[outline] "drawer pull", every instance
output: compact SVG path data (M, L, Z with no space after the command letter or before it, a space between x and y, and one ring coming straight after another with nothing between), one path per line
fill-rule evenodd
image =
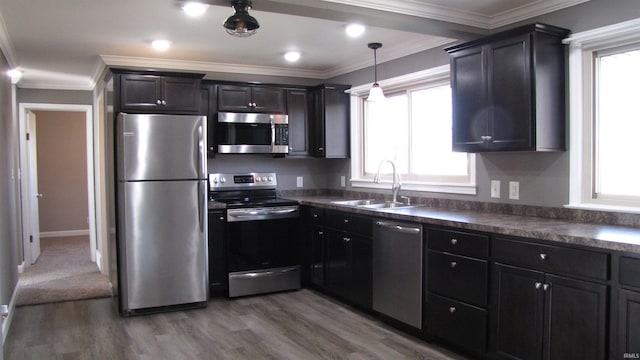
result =
M544 284L543 287L543 291L547 291L550 287L550 285L548 284Z
M457 262L453 261L451 263L451 268L455 268L457 266Z
M344 223L347 224L349 223L349 220L348 219L344 219Z
M318 214L313 214L313 218L318 218Z
M539 255L541 260L543 260L543 261L547 259L547 254L543 253L542 253Z
M458 241L456 238L451 238L451 243L452 245L456 245Z
M322 231L318 231L318 235L322 236L323 234L324 236L324 232Z
M540 282L536 282L535 284L535 288L538 289L540 289L542 285L542 283Z
M456 312L456 307L452 306L450 307L449 308L449 312L452 314Z
M351 239L347 237L344 237L343 240L347 243L351 241Z

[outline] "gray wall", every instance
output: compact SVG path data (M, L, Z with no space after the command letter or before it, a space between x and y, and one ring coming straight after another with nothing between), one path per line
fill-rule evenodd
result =
M569 152L559 152L557 153L518 153L482 154L477 156L477 178L478 194L474 196L466 196L432 193L424 196L491 202L514 203L520 204L559 207L569 203ZM640 17L640 0L592 0L586 3L515 24L508 27L537 22L541 22L570 29L575 33ZM430 68L448 63L447 54L441 49L434 49L378 65L378 78L383 79ZM329 82L353 84L354 86L372 83L373 67L330 79ZM508 181L520 181L520 200L508 200ZM500 180L502 197L500 201L490 198L490 180ZM330 170L344 174L350 172L348 163L334 165ZM334 188L339 188L339 183L334 181L339 176L334 176L328 185Z
M17 188L16 184L17 162L17 125L12 114L14 108L11 82L9 77L5 75L9 68L5 58L0 52L0 304L9 304L12 297L18 280L17 267L17 249L18 233L16 218L17 214L16 195Z
M93 105L93 91L69 90L56 90L19 88L17 94L18 103L36 103L59 104L70 104Z

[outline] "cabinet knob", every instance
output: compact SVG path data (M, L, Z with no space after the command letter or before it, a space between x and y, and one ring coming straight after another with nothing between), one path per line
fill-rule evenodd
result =
M166 100L162 100L162 105L166 105Z
M453 261L451 263L451 268L455 268L457 266L457 262Z
M451 243L452 245L456 245L458 241L457 239L453 238L451 238Z
M222 216L218 218L220 219L218 220L224 220L224 217Z
M541 282L536 282L535 285L536 290L537 289L541 289L539 288L543 285L542 284Z
M162 103L162 102L159 98L156 102L157 105L161 105Z
M344 219L344 223L347 224L349 223L349 220L348 219Z
M547 254L543 253L542 253L539 255L541 260L546 260L547 258Z
M318 214L313 214L313 218L318 218Z
M344 237L343 240L347 243L351 241L351 239L347 237Z
M455 313L457 309L455 308L457 307L452 306L450 308L449 306L449 311L451 314Z
M552 285L548 284L544 284L543 287L543 291L547 291L550 287Z
M490 136L484 135L486 136L481 136L481 139L484 141L488 141L492 140L492 136Z
M318 235L322 235L325 233L322 231L318 231Z

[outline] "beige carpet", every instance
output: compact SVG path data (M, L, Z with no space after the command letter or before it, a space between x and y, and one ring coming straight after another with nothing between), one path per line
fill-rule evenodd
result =
M87 236L74 236L76 237L41 238L41 254L37 262L28 268L24 273L20 274L17 301L17 306L30 305L64 301L98 298L111 296L110 284L107 276L101 274L96 264L91 262L90 255L89 240Z

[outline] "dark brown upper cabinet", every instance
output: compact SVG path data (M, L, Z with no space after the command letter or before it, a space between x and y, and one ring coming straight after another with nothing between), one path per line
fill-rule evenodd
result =
M154 113L193 114L199 114L201 106L200 88L202 74L173 74L168 75L144 73L119 73L115 69L116 88L119 93L117 110L126 112L139 113L143 112Z
M565 151L565 50L561 41L568 34L568 30L542 24L532 24L445 49L450 55L453 116L452 136L453 150L463 152L516 151Z
M232 85L219 85L218 90L218 111L225 112L252 112L282 114L286 112L285 89L271 86L254 86Z
M287 89L287 110L289 126L289 156L305 156L309 155L309 151L308 130L309 126L310 98L306 89Z
M311 91L313 106L313 112L311 122L309 129L310 153L313 157L334 158L348 158L350 153L350 97L345 91L351 87L347 85L339 85L326 84L315 87Z

